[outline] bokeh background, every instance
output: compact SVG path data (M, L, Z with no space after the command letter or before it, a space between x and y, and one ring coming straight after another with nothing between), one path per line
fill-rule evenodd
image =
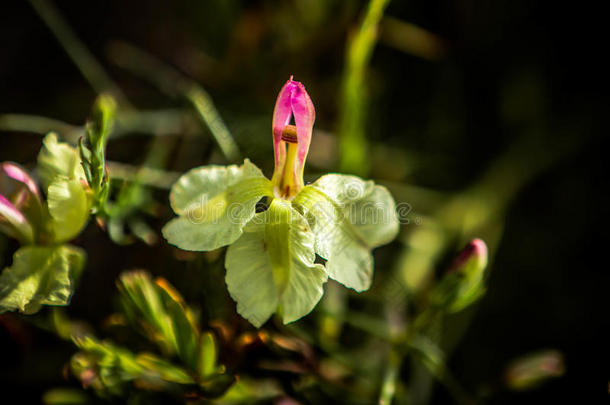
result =
M266 1L61 1L54 2L62 16L137 110L164 112L156 118L146 115L108 145L108 159L133 165L147 164L177 173L207 163L227 163L209 132L192 116L188 102L176 94L177 82L156 75L158 61L195 81L208 92L243 154L272 174L271 116L277 92L290 75L305 84L317 108L316 128L306 171L310 181L325 172L339 170L363 174L389 186L398 202L411 203L410 224L404 226L398 241L376 252L378 279L400 264L409 237L439 205L482 183L490 206L496 207L491 231L482 236L493 235L487 294L468 315L469 324L450 353L449 366L466 390L483 395L489 403L601 403L608 400L608 285L605 213L609 204L605 171L608 146L606 136L607 93L601 89L606 81L604 16L588 2L574 3L515 0L390 1L380 22L378 40L353 99L345 92L348 48L368 3L361 1L314 0ZM97 94L28 1L12 1L0 5L0 114L28 114L53 118L72 125L82 125ZM69 310L73 317L99 323L112 311L116 277L123 269L144 268L170 279L190 301L210 303L215 290L225 290L220 273L199 274L196 267L206 265L180 256L161 239L152 247L139 241L123 247L112 243L92 222L77 242L87 250L90 262ZM45 390L68 383L61 372L74 347L17 316L0 322L0 383L3 398L20 398L21 403L37 403ZM566 373L533 390L515 393L503 385L503 371L513 358L539 349L557 349L564 355ZM42 138L30 120L0 118L0 161L11 160L33 169ZM170 216L166 190L154 190L155 205L146 221L156 232ZM0 240L0 267L7 265L16 246L6 239ZM433 387L431 403L451 403L451 396L438 384ZM150 126L155 131L178 134L153 143ZM486 218L486 204L469 210ZM455 252L462 240L454 238L447 249ZM448 258L443 256L438 259L437 271Z

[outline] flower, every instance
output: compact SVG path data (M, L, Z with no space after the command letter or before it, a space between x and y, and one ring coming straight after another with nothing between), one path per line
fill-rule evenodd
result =
M27 172L20 166L11 162L4 162L0 164L0 230L8 235L17 239L22 243L28 244L33 242L35 238L34 225L40 220L41 214L41 201L40 193L36 184Z
M275 161L275 168L272 180L274 187L274 194L279 198L291 200L304 187L303 174L305 161L309 148L315 117L315 108L303 84L292 79L292 75L279 92L275 107L273 118L273 134ZM294 125L290 124L293 118Z
M274 313L279 313L284 323L296 321L312 311L323 295L325 282L330 278L358 292L370 289L373 273L372 249L394 240L399 228L394 199L386 188L354 176L327 173L312 184L304 185L303 174L305 161L309 148L315 117L313 104L303 85L291 77L281 89L276 102L272 123L275 158L275 169L272 179L268 180L259 168L247 159L242 165L197 167L186 173L171 187L170 198L172 208L178 216L164 226L163 234L169 243L185 250L208 251L228 246L225 262L227 290L237 304L237 312L258 328ZM316 262L316 254L324 259L324 264Z

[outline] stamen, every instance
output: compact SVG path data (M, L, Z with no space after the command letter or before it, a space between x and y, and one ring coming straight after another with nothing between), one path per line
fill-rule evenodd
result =
M298 143L297 132L296 126L292 125L286 125L283 130L282 135L282 141L284 141L288 143Z

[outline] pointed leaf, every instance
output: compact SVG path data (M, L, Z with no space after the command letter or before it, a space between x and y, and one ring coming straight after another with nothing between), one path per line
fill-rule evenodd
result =
M148 353L142 353L137 355L126 349L106 341L100 341L90 336L73 339L75 343L87 357L86 361L78 354L72 358L72 368L77 374L86 375L88 373L78 373L88 368L94 370L93 377L98 380L100 387L119 394L121 385L128 381L139 380L145 383L143 386L159 389L164 387L167 382L182 384L194 384L193 380L185 370L155 355Z
M198 354L198 343L199 333L191 312L177 291L164 279L159 278L154 283L149 274L143 271L134 271L121 274L119 286L122 297L122 301L129 319L138 326L145 326L151 338L165 351L169 354L177 354L183 362L194 370L197 370Z
M173 219L163 229L163 234L169 243L185 250L200 251L212 250L229 244L238 239L245 224L254 216L256 204L262 197L272 195L271 182L265 178L258 168L247 159L242 166L233 165L228 167L212 166L194 169L182 176L172 188L170 200L173 209L180 217Z
M194 382L193 378L183 368L175 366L175 365L157 356L150 353L141 353L136 358L136 362L145 368L148 373L152 372L158 375L162 380L181 384L193 384Z
M217 371L217 350L216 343L214 336L211 332L206 332L201 334L199 346L199 353L198 372L201 377L207 377Z
M171 320L172 329L176 342L176 351L180 359L193 370L196 370L198 366L198 345L199 331L191 311L187 306L182 297L164 278L157 278L156 283L159 293L168 316Z

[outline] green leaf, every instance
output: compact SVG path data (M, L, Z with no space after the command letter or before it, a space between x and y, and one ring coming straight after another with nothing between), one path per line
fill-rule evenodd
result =
M331 174L322 177L312 185L307 186L296 196L294 203L305 215L315 235L315 250L319 255L327 260L326 267L329 277L356 291L363 291L368 289L372 283L373 265L372 249L387 243L394 239L398 233L399 225L395 210L395 203L389 191L384 187L376 185L371 181L365 181L355 176Z
M139 326L144 326L149 333L149 337L157 343L168 354L177 354L184 363L194 370L197 370L198 356L198 345L199 333L190 310L185 304L181 296L163 279L157 279L154 283L148 273L141 271L132 271L121 275L119 285L122 301L127 315L132 322Z
M106 390L114 394L121 394L124 383L134 380L145 374L145 367L137 362L134 354L127 350L116 346L108 342L103 342L89 336L83 337L73 337L74 343L82 350L73 356L70 363L72 371L84 384L93 386L97 390Z
M38 156L38 173L40 181L45 191L58 175L71 179L84 179L85 176L77 149L64 142L59 142L56 134L50 132L43 140L43 146Z
M87 181L93 192L94 208L94 212L105 212L107 199L109 191L109 179L106 172L105 157L105 150L108 137L112 131L116 110L116 103L110 95L106 94L102 94L97 98L92 110L91 116L86 125L86 137L81 139L79 143L80 156L83 162L83 166Z
M54 180L48 187L47 199L49 212L52 219L52 227L54 234L54 240L59 243L70 240L78 235L85 225L89 217L90 201L80 181L76 179L70 179L60 176L56 176Z
M172 188L170 195L171 206L180 217L171 220L163 229L163 234L169 243L185 250L198 251L213 250L232 243L240 237L243 227L254 215L257 202L263 197L272 195L272 187L270 181L266 179L258 168L246 159L242 166L231 165L226 167L212 166L196 168L183 175Z
M67 305L71 297L75 279L79 276L84 264L85 255L83 251L75 247L64 245L52 247L30 246L21 248L15 253L12 266L4 269L0 277L0 312L16 310L29 314L36 312L44 305Z
M193 384L194 382L193 378L182 368L176 366L169 362L150 353L141 353L136 358L136 362L150 372L154 372L163 380L180 384Z
M257 380L250 378L247 376L243 376L219 399L215 402L220 405L236 405L253 403L257 403L275 398L280 397L284 392L278 382L273 379L261 380Z
M144 382L144 386L159 389L167 382L182 384L193 384L194 381L185 370L159 357L149 353L142 353L137 355L126 349L105 341L100 341L90 336L73 339L75 343L82 351L74 356L71 363L72 369L78 377L94 378L99 384L95 384L114 393L120 393L121 386L126 382L137 380Z
M205 377L211 375L217 371L217 350L216 343L214 336L211 332L206 332L201 334L199 346L199 351L198 372L201 377Z
M157 278L155 283L159 291L160 296L168 316L171 321L171 325L176 344L175 349L180 359L193 370L196 370L198 366L198 347L199 331L192 313L190 309L186 305L183 299L177 291L163 278Z
M237 303L237 311L254 325L259 328L280 306L283 323L294 322L312 310L323 295L323 284L328 280L323 265L315 264L314 237L304 217L300 214L286 201L274 199L267 211L259 214L247 225L241 238L228 248L225 264L227 270L226 281L230 294Z
M94 154L101 154L103 158L103 153L106 145L107 139L111 132L113 127L117 108L116 101L108 94L101 94L96 100L92 109L91 117L86 124L87 140L89 146ZM103 160L101 162L103 165Z

